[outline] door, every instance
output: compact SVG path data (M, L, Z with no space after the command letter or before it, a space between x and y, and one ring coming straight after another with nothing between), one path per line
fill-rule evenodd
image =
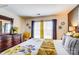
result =
M34 22L34 29L33 27L34 31L33 33L35 34L33 34L35 39L36 38L40 38L40 22Z
M53 39L53 21L44 21L44 39Z
M41 21L43 22L40 21L38 22L34 22L34 26L33 30L34 28L33 34L34 32L33 36L34 34L34 38L38 38L49 39L53 39L53 21Z

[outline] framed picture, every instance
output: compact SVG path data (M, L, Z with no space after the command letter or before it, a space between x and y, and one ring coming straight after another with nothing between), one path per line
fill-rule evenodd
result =
M65 22L61 22L61 25L65 25Z
M59 29L62 29L62 26L59 26Z

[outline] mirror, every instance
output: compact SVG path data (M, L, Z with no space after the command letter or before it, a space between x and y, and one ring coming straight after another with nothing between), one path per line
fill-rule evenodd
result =
M4 26L4 33L10 33L11 28L11 24L9 23L5 23Z
M0 21L0 33L2 33L2 21Z
M0 34L10 34L11 33L11 29L13 26L13 19L5 16L0 15Z

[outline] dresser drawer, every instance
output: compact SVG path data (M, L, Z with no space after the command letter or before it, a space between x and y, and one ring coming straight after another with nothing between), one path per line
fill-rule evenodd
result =
M21 34L11 34L7 35L0 35L0 52L4 51L5 50L14 46L21 43Z
M21 35L13 35L13 46L18 44L21 43Z

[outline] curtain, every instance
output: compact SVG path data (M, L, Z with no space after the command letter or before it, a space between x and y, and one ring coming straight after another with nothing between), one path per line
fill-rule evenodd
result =
M55 19L53 19L53 39L57 39L57 20Z
M44 25L42 20L40 23L40 38L43 38L44 36Z
M31 26L31 36L33 39L34 35L34 21L32 21Z

